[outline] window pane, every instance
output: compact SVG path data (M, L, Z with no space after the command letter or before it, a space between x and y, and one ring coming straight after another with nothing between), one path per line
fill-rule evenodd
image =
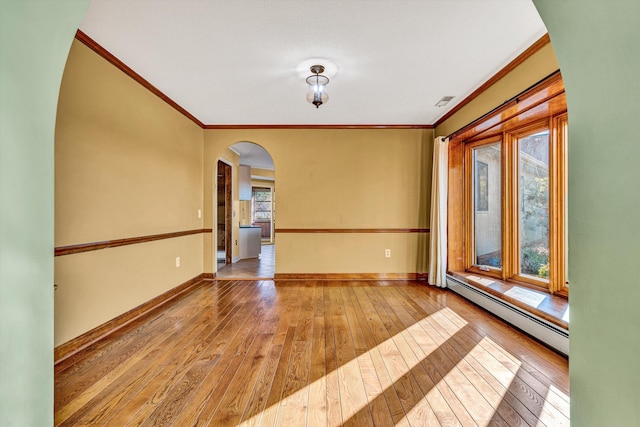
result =
M549 131L544 131L518 140L518 172L519 180L518 184L519 200L519 255L520 274L529 275L547 279L549 275Z
M254 187L252 188L253 194L253 198L252 213L254 222L266 222L270 221L271 217L272 202L272 191L270 188Z
M270 212L271 210L271 202L258 202L256 201L254 205L254 210L257 212Z
M255 216L254 219L257 220L269 220L271 217L271 213L269 212L255 212Z
M500 268L502 267L501 235L502 219L501 190L501 146L499 142L473 149L474 181L474 226L475 248L475 264Z
M254 199L257 201L271 201L271 192L269 191L254 191Z

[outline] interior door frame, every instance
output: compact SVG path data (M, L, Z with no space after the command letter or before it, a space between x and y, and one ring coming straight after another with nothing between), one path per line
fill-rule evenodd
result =
M233 164L220 156L216 164L216 177L221 163L223 165L224 181L224 214L225 218L224 222L225 226L224 234L225 248L225 264L232 264L232 251L233 247L232 240L233 239L232 232L233 206L232 190L233 190L232 176ZM218 189L216 186L216 208L218 201ZM217 252L217 235L215 239L216 251ZM217 228L218 219L216 216L216 226ZM217 255L216 256L216 264L217 262Z

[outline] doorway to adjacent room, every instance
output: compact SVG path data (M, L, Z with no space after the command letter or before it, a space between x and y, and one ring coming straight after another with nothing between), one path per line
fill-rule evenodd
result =
M217 208L216 261L219 267L232 263L232 217L233 213L232 209L232 166L221 160L218 160L217 167Z
M243 141L231 145L218 160L217 187L215 192L217 212L217 228L214 240L217 244L216 251L216 278L229 279L273 279L275 272L275 173L273 160L268 152L261 146L251 142ZM227 172L229 180L225 180Z

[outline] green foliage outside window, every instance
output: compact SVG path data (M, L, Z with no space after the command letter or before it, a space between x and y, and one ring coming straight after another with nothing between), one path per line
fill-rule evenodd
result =
M549 237L549 213L548 209L549 199L549 181L548 177L535 177L527 181L525 193L525 207L523 211L525 221L528 227L534 228L542 234L542 238L525 246L522 250L521 257L521 273L545 278L549 278L549 251L548 247Z

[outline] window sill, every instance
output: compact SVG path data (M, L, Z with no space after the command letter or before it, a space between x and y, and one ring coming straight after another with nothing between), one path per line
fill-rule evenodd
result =
M568 299L539 290L509 282L505 282L492 277L478 274L474 272L460 272L455 271L447 273L458 279L466 282L482 290L552 323L568 330L569 328L569 304Z

